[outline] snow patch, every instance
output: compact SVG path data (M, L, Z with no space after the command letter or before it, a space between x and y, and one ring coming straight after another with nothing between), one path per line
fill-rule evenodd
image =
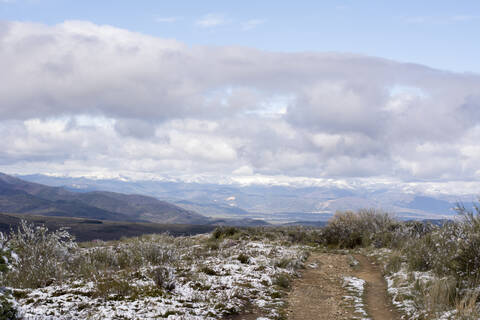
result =
M351 295L349 296L345 296L344 299L348 301L351 301L354 307L354 313L359 315L361 320L370 320L367 313L365 309L365 305L363 299L364 287L366 282L362 279L349 276L343 278L344 282L343 285Z

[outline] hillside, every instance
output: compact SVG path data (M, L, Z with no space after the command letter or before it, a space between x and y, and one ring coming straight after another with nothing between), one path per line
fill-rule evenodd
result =
M30 182L0 173L0 212L36 215L87 218L117 221L138 221L162 223L199 224L210 224L210 219L194 212L151 197L99 191L82 193L74 192L61 187L52 187Z

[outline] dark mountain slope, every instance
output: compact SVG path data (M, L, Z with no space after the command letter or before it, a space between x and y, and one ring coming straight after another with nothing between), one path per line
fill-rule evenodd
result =
M128 195L110 192L96 191L97 192L80 193L76 194L77 200L95 207L124 214L139 219L160 223L179 223L204 224L208 222L207 218L192 211L181 208L175 205L146 196L136 195Z
M115 220L136 221L137 219L121 213L112 212L99 208L75 201L57 200L53 201L41 198L28 193L1 180L0 181L0 212L6 212L24 214L33 214L49 216L79 217L86 218L93 218L103 220Z
M51 187L26 181L0 173L0 212L72 217L92 218L104 220L125 221L146 221L166 223L208 224L211 220L196 213L151 197L136 195L128 195L117 193L99 191L83 193L73 192L60 187Z

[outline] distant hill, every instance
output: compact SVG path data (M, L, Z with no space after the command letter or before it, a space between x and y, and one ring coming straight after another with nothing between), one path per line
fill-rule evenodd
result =
M190 210L184 209L164 201L158 200L152 197L137 195L129 195L118 193L98 191L81 193L71 191L61 187L52 187L19 179L5 174L0 173L0 212L36 215L87 218L102 220L123 221L151 222L173 224L210 224L212 220Z

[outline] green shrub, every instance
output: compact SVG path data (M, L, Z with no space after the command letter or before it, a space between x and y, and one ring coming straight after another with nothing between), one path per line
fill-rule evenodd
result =
M14 320L18 319L18 315L17 311L13 305L12 300L11 294L7 291L2 289L3 290L0 294L0 320Z

